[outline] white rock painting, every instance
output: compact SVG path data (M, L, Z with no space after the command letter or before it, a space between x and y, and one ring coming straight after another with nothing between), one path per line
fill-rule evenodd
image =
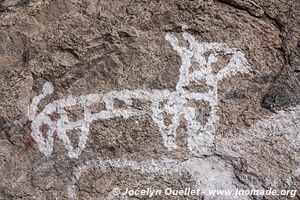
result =
M53 138L54 132L59 137L67 151L70 158L78 158L84 149L90 132L89 129L92 122L96 121L107 120L118 117L126 119L131 117L144 115L147 111L144 112L133 108L121 109L115 108L114 101L119 100L125 102L127 106L132 106L132 99L141 100L151 102L150 115L152 119L157 125L162 136L164 146L171 151L177 148L175 143L176 137L176 131L179 125L180 117L184 117L187 128L188 146L191 154L209 154L214 140L215 126L218 121L217 111L218 97L218 83L225 78L240 72L247 72L249 66L243 53L237 49L229 48L226 44L216 43L198 43L191 34L184 32L183 37L189 43L189 47L180 46L177 38L171 34L167 34L165 38L180 56L182 61L179 80L176 86L176 91L162 90L133 90L111 91L105 94L101 93L90 94L83 96L69 96L63 99L56 100L46 105L44 109L39 113L37 113L38 105L42 99L53 93L53 87L50 82L46 82L43 87L42 94L34 98L29 108L29 118L32 122L32 136L38 145L39 149L45 156L49 156L53 151ZM209 102L210 111L207 123L203 126L196 119L196 108L187 105L190 100ZM67 114L66 107L79 106L84 110L84 118L74 122L70 121ZM218 61L217 57L220 54L231 55L230 62L215 74L213 73L212 64ZM186 88L192 82L199 82L203 81L212 88L205 93L190 92ZM74 148L67 134L68 131L77 129L80 133L78 147ZM105 109L97 113L91 113L91 105L102 102L105 104ZM164 113L168 114L171 118L172 123L169 125L164 124ZM191 62L192 58L196 61L197 69L191 72ZM208 59L203 55L210 52ZM165 105L161 106L164 101Z
M67 151L70 158L78 158L84 149L90 132L90 125L95 121L107 120L118 117L126 119L149 114L158 127L161 134L164 146L170 151L176 150L176 133L181 117L185 118L190 156L184 162L165 158L141 162L126 160L104 160L100 158L96 158L75 169L68 189L69 199L76 199L76 185L83 173L87 173L92 168L96 166L105 172L109 167L126 168L145 174L150 173L164 173L168 174L185 172L189 172L196 181L196 186L204 189L210 187L216 189L235 189L239 184L235 181L232 167L227 165L224 161L217 157L211 156L204 159L199 159L194 156L211 155L218 118L217 112L218 100L218 83L224 79L239 73L247 73L250 67L244 54L236 48L229 48L226 44L218 43L198 43L192 35L186 32L184 27L183 32L183 38L188 43L188 47L179 44L179 40L173 35L168 33L165 38L181 58L181 62L179 80L176 86L176 91L162 90L133 90L111 91L107 93L98 93L81 96L69 96L63 99L56 100L46 105L40 113L37 113L39 102L54 91L51 83L45 83L41 94L34 98L29 108L29 118L32 122L32 136L38 145L40 152L49 157L53 151L53 138L54 132L62 142ZM209 106L209 114L206 125L202 125L196 118L197 108L187 105L190 100L207 102ZM84 111L84 118L74 122L69 120L65 107L80 106ZM137 110L130 106L135 99L150 102L150 112ZM210 89L205 92L191 92L186 88L192 83L204 82ZM77 148L73 147L69 138L67 132L75 129L81 131ZM213 64L217 62L220 55L230 56L230 60L216 73L213 69ZM101 101L106 107L99 112L91 113L91 106ZM130 108L122 109L116 108L114 104L115 100L123 101ZM171 124L167 126L164 122L164 112L171 116ZM217 176L223 176L222 181L215 182ZM214 170L211 166L220 166ZM160 105L165 102L164 106Z

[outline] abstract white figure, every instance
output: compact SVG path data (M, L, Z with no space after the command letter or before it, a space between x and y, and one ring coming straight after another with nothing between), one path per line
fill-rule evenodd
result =
M247 72L249 66L243 53L236 49L230 48L225 44L215 43L198 43L191 34L184 31L183 36L189 45L188 47L180 46L177 38L173 35L167 34L165 38L179 55L182 61L179 80L176 86L176 91L162 90L134 90L112 91L105 94L101 93L85 95L76 97L70 96L64 99L60 99L46 105L44 109L37 115L38 105L42 99L54 92L52 84L48 82L44 84L42 94L34 98L29 109L29 118L32 122L32 136L38 145L39 150L46 156L52 155L53 147L53 135L56 134L63 144L68 152L69 158L77 158L82 152L85 147L88 138L90 125L93 122L99 120L107 120L118 117L128 118L145 114L147 112L131 108L132 100L141 100L150 102L150 115L152 119L157 125L161 134L165 147L170 151L176 149L176 131L179 125L181 116L183 117L187 126L188 146L191 155L199 155L210 154L214 141L215 127L218 120L217 112L218 94L218 84L222 79L240 72ZM187 105L190 100L197 101L204 101L208 103L210 108L209 116L207 122L204 126L196 119L197 108ZM84 111L84 118L74 122L69 120L66 108L71 106L80 106ZM199 82L201 81L211 88L206 92L189 92L186 87L193 82ZM217 62L219 55L230 55L231 58L225 66L214 74L212 65ZM67 133L72 130L76 130L80 131L79 142L76 148L73 147ZM96 113L92 113L91 108L92 104L103 102L106 108ZM114 102L116 100L123 101L129 108L121 109L115 107ZM171 124L166 126L164 119L165 114L171 116ZM196 61L196 70L192 71L191 67L192 63L192 59ZM207 59L204 55L210 53Z
M197 188L205 188L216 185L216 189L235 189L239 183L235 183L233 169L216 156L198 160L197 156L211 154L214 142L215 128L218 121L217 109L218 101L218 83L225 78L238 73L246 73L249 69L249 65L243 53L236 49L230 48L225 44L217 43L198 43L191 34L183 30L183 38L189 43L188 47L181 46L177 38L171 34L167 34L165 38L179 55L182 61L179 78L175 91L163 90L135 90L111 91L105 94L99 93L76 97L72 96L54 101L46 105L42 111L38 113L38 105L42 99L53 93L53 87L51 83L45 83L41 94L34 98L29 108L29 118L32 122L32 137L36 142L40 151L47 157L53 153L53 137L55 133L68 151L69 158L78 158L84 149L88 138L90 126L94 121L107 120L118 117L126 118L137 117L148 113L134 108L132 100L142 100L150 103L150 116L157 125L162 136L164 146L171 151L176 149L176 131L182 118L184 118L187 127L188 147L190 154L187 160L183 161L162 158L158 160L141 162L114 159L106 160L96 158L75 169L68 189L70 199L76 199L76 185L83 173L87 173L90 169L97 166L105 172L107 168L127 168L144 174L151 173L179 173L188 171L196 181ZM197 119L197 108L189 105L188 101L204 101L208 103L209 108L207 123L203 126ZM66 107L79 106L84 110L83 118L73 122L69 119ZM193 83L204 82L210 89L205 92L191 92L186 88ZM213 65L218 61L218 57L223 55L230 56L230 60L218 72L214 72ZM68 135L68 131L77 130L81 133L77 147L73 146ZM106 108L93 114L91 107L98 103L103 103ZM123 101L128 107L123 109L115 107L115 100ZM171 117L171 124L167 125L164 121L165 114ZM223 181L216 183L217 176L223 176ZM215 164L220 167L214 168Z

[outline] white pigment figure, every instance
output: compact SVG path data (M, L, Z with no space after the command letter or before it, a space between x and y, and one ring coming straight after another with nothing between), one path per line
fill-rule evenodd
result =
M68 96L67 98L56 100L51 103L47 104L41 112L37 114L38 105L43 98L53 93L53 87L51 83L46 82L43 87L42 94L34 98L29 109L29 118L32 122L32 137L36 142L40 151L46 156L50 156L53 151L53 137L55 133L61 141L68 152L69 158L78 158L84 149L90 132L89 127L94 121L107 120L118 117L126 119L131 117L144 115L148 111L142 111L132 108L121 109L114 106L114 101L117 100L123 101L129 108L132 104L132 100L140 100L150 102L150 115L152 119L157 125L162 136L163 144L170 151L177 149L176 142L176 131L179 125L181 116L183 117L187 126L188 148L192 155L205 155L210 154L214 143L215 128L218 121L217 109L218 101L218 83L225 78L240 72L247 72L249 68L248 62L243 53L236 49L230 48L225 44L217 43L198 43L192 35L184 31L183 36L189 45L188 47L180 46L177 38L173 35L168 33L165 38L171 45L181 58L182 63L180 69L179 81L176 86L176 91L162 90L133 90L111 91L105 94L101 93L92 94L81 96ZM195 101L204 101L208 103L210 108L207 123L203 126L196 118L197 112L197 108L188 106L188 102L192 100ZM79 106L84 110L84 117L74 122L69 120L66 107ZM191 92L186 88L193 82L199 82L201 81L211 88L206 92ZM217 62L219 55L230 55L231 58L228 63L216 73L213 72L213 64ZM79 141L77 147L73 147L67 133L73 130L77 130L80 132ZM93 114L90 107L96 103L104 103L105 109ZM164 114L171 116L171 125L166 125L164 121ZM192 59L196 61L196 70L192 71L191 67L192 63ZM204 55L210 53L207 59ZM165 102L163 106L160 105Z

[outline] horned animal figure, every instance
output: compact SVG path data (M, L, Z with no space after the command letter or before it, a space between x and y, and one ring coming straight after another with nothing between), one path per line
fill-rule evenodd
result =
M166 148L171 151L176 149L176 131L182 117L186 122L188 141L188 148L192 155L198 155L209 154L214 143L215 127L218 121L217 109L218 97L218 83L225 78L240 72L247 72L249 66L243 53L233 48L229 48L226 44L216 43L198 43L192 35L184 30L183 37L188 42L188 47L180 46L178 39L174 35L167 33L165 38L171 45L181 58L180 76L175 91L165 90L133 90L111 91L107 93L98 93L81 96L72 96L62 99L56 100L46 105L42 111L38 113L38 105L42 99L53 93L53 87L50 82L46 82L43 87L42 93L34 98L29 108L29 118L32 122L31 126L33 138L36 142L40 151L46 156L51 155L53 151L54 133L60 139L68 152L69 158L78 158L84 149L88 138L90 126L92 122L102 120L107 120L118 117L127 118L139 116L146 114L148 112L135 109L132 105L133 100L140 100L150 102L150 115L152 119L157 125L162 136L163 141ZM197 108L188 105L188 101L204 101L208 103L210 108L208 115L207 123L203 126L197 119ZM79 106L84 110L84 114L83 118L76 121L70 121L66 107ZM206 92L192 92L188 90L190 83L204 83L211 88ZM218 61L218 56L231 56L229 61L223 68L216 72L212 66ZM76 130L80 132L78 146L74 148L68 136L68 131ZM101 102L105 104L105 109L95 113L91 112L91 105ZM123 101L129 108L122 109L118 108L114 105L115 100ZM164 117L166 114L171 116L171 124L165 124Z

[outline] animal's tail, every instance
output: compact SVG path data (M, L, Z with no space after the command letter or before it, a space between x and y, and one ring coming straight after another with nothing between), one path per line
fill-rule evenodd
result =
M38 107L38 105L42 99L43 99L48 95L52 94L54 90L53 87L52 83L48 82L47 82L43 85L42 94L39 95L33 98L31 105L29 106L28 115L28 116L30 120L34 120L35 117L37 113Z

